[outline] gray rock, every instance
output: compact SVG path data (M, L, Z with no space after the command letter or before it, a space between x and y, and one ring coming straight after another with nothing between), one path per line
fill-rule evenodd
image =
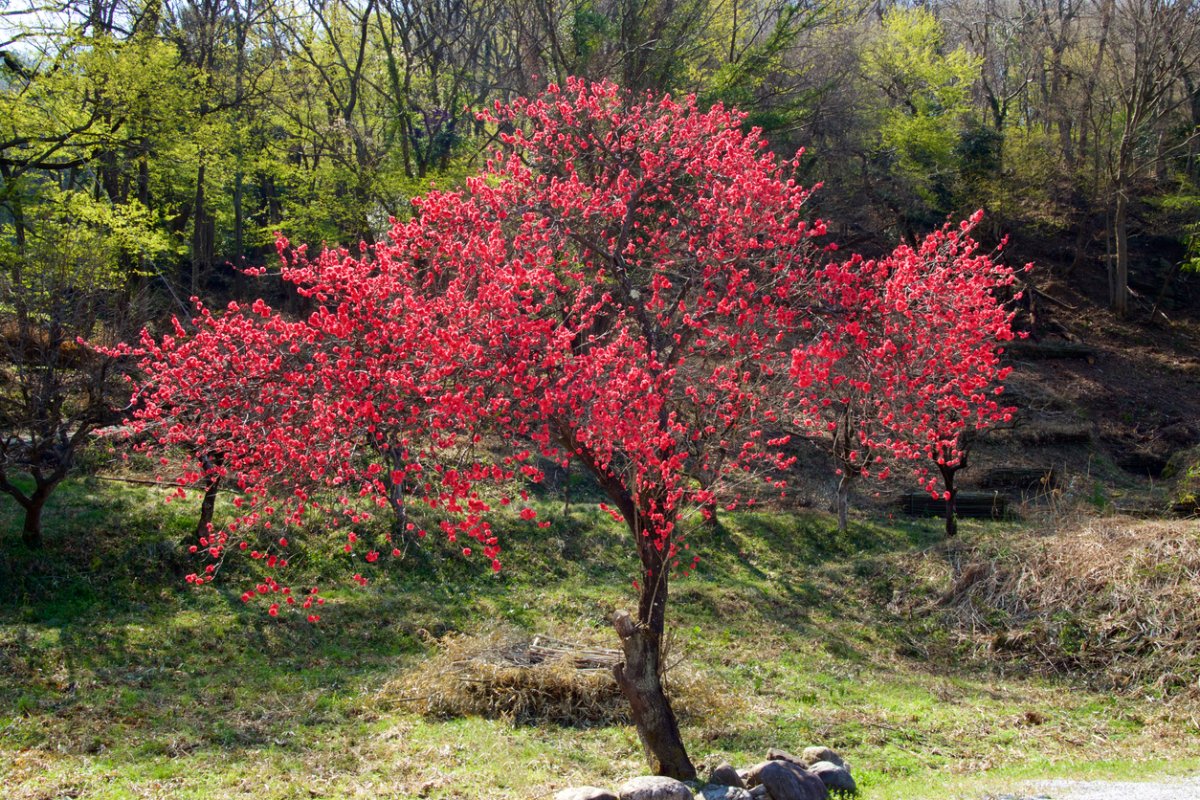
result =
M708 781L709 784L742 788L746 788L745 784L735 769L729 763L721 763L711 771Z
M786 761L770 761L763 765L758 774L760 781L766 788L772 800L828 800L829 794L825 784L814 774L796 764Z
M813 764L822 761L829 762L850 771L849 765L845 762L839 754L829 748L821 746L812 746L805 749L802 754L802 759L809 764Z
M772 761L784 761L796 764L806 768L810 762L804 758L795 756L788 752L774 748L770 748L767 754L767 760Z
M841 792L857 793L857 788L854 780L847 768L827 761L822 761L813 764L809 767L810 771L818 776L828 789Z
M693 800L692 791L683 783L671 778L660 776L644 776L630 779L619 788L619 800Z
M554 796L554 800L619 800L618 796L610 791L594 787L585 786L583 787L569 788L561 790Z
M752 795L746 789L729 785L711 783L702 787L696 797L699 800L752 800Z

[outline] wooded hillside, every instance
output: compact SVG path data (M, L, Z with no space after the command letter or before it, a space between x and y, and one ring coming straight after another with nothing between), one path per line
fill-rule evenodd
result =
M430 183L451 184L472 169L496 131L476 120L478 109L575 76L612 79L628 89L696 93L703 104L720 102L744 109L781 154L808 147L805 182L825 182L817 201L837 241L883 247L927 232L951 215L987 208L993 237L1008 233L1020 251L1065 274L1098 277L1117 312L1130 311L1130 285L1147 306L1187 297L1175 272L1191 263L1200 208L1195 131L1200 119L1200 16L1194 3L1159 0L958 0L920 5L764 0L334 0L326 2L283 0L97 1L8 5L3 13L0 203L7 273L68 262L78 284L126 287L168 283L179 296L223 294L237 278L228 265L268 261L275 230L307 243L374 241Z

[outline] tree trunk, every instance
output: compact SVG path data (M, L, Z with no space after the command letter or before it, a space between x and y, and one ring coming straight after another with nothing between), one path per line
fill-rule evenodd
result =
M235 173L233 199L234 221L234 261L240 267L244 260L244 214L243 207L244 185L244 174L240 166Z
M630 705L632 717L652 773L682 780L695 780L696 771L686 752L675 716L663 686L662 646L665 630L665 613L668 595L669 542L662 542L662 549L656 548L654 531L645 529L643 514L639 513L626 494L623 499L628 525L637 545L642 571L639 587L639 606L636 622L626 610L615 613L612 620L622 645L624 661L614 667L615 681Z
M22 542L31 549L39 549L43 546L42 525L42 513L48 493L35 492L31 498L29 504L25 505L25 514L22 532Z
M25 511L22 532L22 542L31 549L39 549L43 546L42 525L42 513L45 505L57 482L53 477L48 479L43 476L35 476L36 488L28 497L23 499L20 495L14 495L18 500Z
M193 204L193 227L190 287L192 295L199 295L201 283L211 267L214 257L214 221L207 212L205 187L206 167L202 162L197 171L197 184Z
M206 478L204 495L202 500L199 519L195 530L196 538L200 539L209 536L211 523L214 515L216 501L221 481L221 476L218 469L223 463L224 457L220 452L200 454L199 459Z
M199 518L196 529L196 537L208 537L214 513L220 481L220 476L214 476L208 480L201 506Z
M940 465L939 469L943 477L945 489L948 495L945 508L945 529L947 537L956 537L958 530L957 526L956 503L957 490L954 484L956 472L958 468L945 465Z
M843 473L837 487L836 496L836 508L838 519L838 531L843 534L847 531L848 525L849 492L852 479L851 473L843 468Z
M1116 260L1113 284L1112 310L1120 317L1125 317L1128 312L1128 285L1129 263L1127 228L1128 206L1127 194L1122 186L1118 185L1114 218L1114 228L1116 251Z
M665 613L668 596L668 572L670 565L670 536L663 542L645 524L646 516L624 484L613 472L600 467L594 455L578 441L570 429L562 428L559 432L562 443L578 454L583 464L617 506L626 521L633 538L641 564L638 612L636 622L627 611L616 611L611 620L621 642L624 660L612 669L619 688L630 705L631 713L649 765L653 773L681 780L694 780L697 773L686 752L675 716L663 686L662 646L665 630Z
M696 771L685 750L677 721L662 685L661 643L663 631L641 622L635 622L627 611L617 611L612 621L622 644L624 661L614 667L614 675L622 693L630 704L631 714L652 773L682 780L695 780ZM654 591L643 585L642 592Z

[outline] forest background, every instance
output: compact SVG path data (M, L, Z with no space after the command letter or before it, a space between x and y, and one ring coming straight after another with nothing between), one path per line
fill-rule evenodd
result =
M688 93L745 110L781 155L807 148L803 181L825 184L814 203L839 243L868 251L915 238L953 216L987 208L990 229L1065 271L1099 271L1115 311L1129 308L1130 266L1150 247L1173 267L1190 257L1199 208L1195 131L1200 118L1200 18L1193 3L1152 0L972 0L911 5L846 1L706 0L335 2L95 2L4 6L0 130L0 220L7 274L66 267L73 288L121 288L130 298L151 283L159 294L221 296L240 280L234 266L268 262L276 230L298 242L371 243L434 181L450 186L474 169L497 133L476 120L478 110L572 76L613 79L629 90ZM1131 275L1135 291L1158 287L1154 264ZM133 309L142 320L155 316L149 307Z

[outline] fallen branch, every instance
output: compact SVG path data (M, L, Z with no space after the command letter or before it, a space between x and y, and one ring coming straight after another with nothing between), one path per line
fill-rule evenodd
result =
M1045 291L1035 286L1030 286L1031 290L1039 296L1048 301L1052 304L1072 312L1078 311L1078 307L1070 304L1049 294Z

